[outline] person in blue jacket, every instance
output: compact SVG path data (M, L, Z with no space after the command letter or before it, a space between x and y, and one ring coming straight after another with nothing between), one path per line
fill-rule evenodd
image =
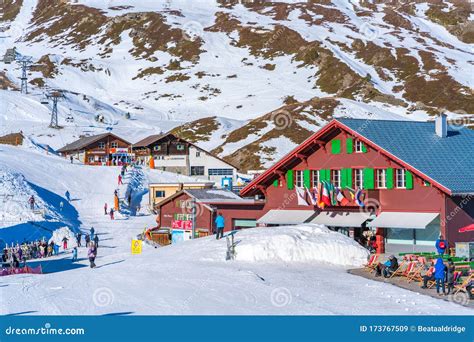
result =
M443 237L441 234L438 240L436 240L435 246L437 250L438 254L443 255L448 247L448 243L447 242Z
M225 224L225 220L221 213L218 213L218 214L215 220L216 228L217 228L216 237L217 240L223 237L224 230Z
M435 272L436 290L439 296L440 294L440 289L442 286L443 295L445 295L446 294L445 289L445 271L446 267L444 263L442 258L438 258L435 265Z

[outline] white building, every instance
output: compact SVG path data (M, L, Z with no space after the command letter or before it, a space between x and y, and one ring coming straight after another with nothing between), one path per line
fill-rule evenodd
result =
M170 133L150 136L134 144L132 148L138 162L148 166L153 156L155 169L176 173L188 176L194 176L214 182L217 186L221 186L222 182L222 178L231 178L234 183L237 177L237 168L224 160L206 151L194 144L177 137Z

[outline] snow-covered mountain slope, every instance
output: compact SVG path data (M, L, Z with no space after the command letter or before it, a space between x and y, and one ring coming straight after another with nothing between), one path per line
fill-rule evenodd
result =
M93 118L98 111L109 113L115 129L130 139L175 127L178 132L235 163L241 163L243 169L264 167L334 116L365 112L377 118L383 112L394 112L408 118L424 119L443 110L468 122L474 111L473 79L474 69L474 33L472 7L468 1L405 1L392 4L354 0L282 1L226 1L202 0L190 2L183 0L68 0L7 0L4 5L0 54L15 46L20 55L34 57L29 76L33 95L25 98L24 102L39 101L40 92L55 88L66 89L66 99L60 103L60 120L65 129L60 133L47 131L54 141L61 134L69 142L80 133L70 134L74 131L103 131L93 122L87 127L73 127L63 120L70 115L81 121L86 116ZM0 84L5 89L19 88L19 66L14 63L1 65ZM291 121L298 124L291 129L272 129L269 121L278 109L287 110ZM36 114L26 105L14 107L11 111L28 112L37 123ZM256 156L251 163L243 163L250 153ZM46 108L36 106L41 113L47 114ZM13 98L5 97L1 103L7 103ZM122 120L130 112L132 120ZM48 139L44 134L41 138L45 144ZM2 130L14 129L12 124Z

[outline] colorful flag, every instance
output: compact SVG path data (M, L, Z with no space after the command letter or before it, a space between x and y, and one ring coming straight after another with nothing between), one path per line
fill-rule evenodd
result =
M330 195L328 186L327 182L323 182L322 192L321 199L325 206L330 206L331 204Z
M336 198L340 205L345 206L349 203L349 201L344 195L342 191L342 190L337 188L336 190L337 192Z
M302 205L306 206L310 204L305 200L305 192L303 188L295 187L295 189L298 199L298 205Z
M363 207L365 206L364 202L364 198L365 196L362 190L361 189L357 189L355 196L355 200L357 205L361 207Z
M310 201L313 206L316 205L317 202L316 197L313 190L312 192L307 188L305 187L307 195L308 195Z

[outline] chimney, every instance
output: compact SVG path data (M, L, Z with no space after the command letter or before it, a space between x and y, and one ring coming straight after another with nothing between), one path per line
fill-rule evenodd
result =
M435 129L436 135L442 138L445 138L447 135L447 115L445 114L440 114L435 120Z

